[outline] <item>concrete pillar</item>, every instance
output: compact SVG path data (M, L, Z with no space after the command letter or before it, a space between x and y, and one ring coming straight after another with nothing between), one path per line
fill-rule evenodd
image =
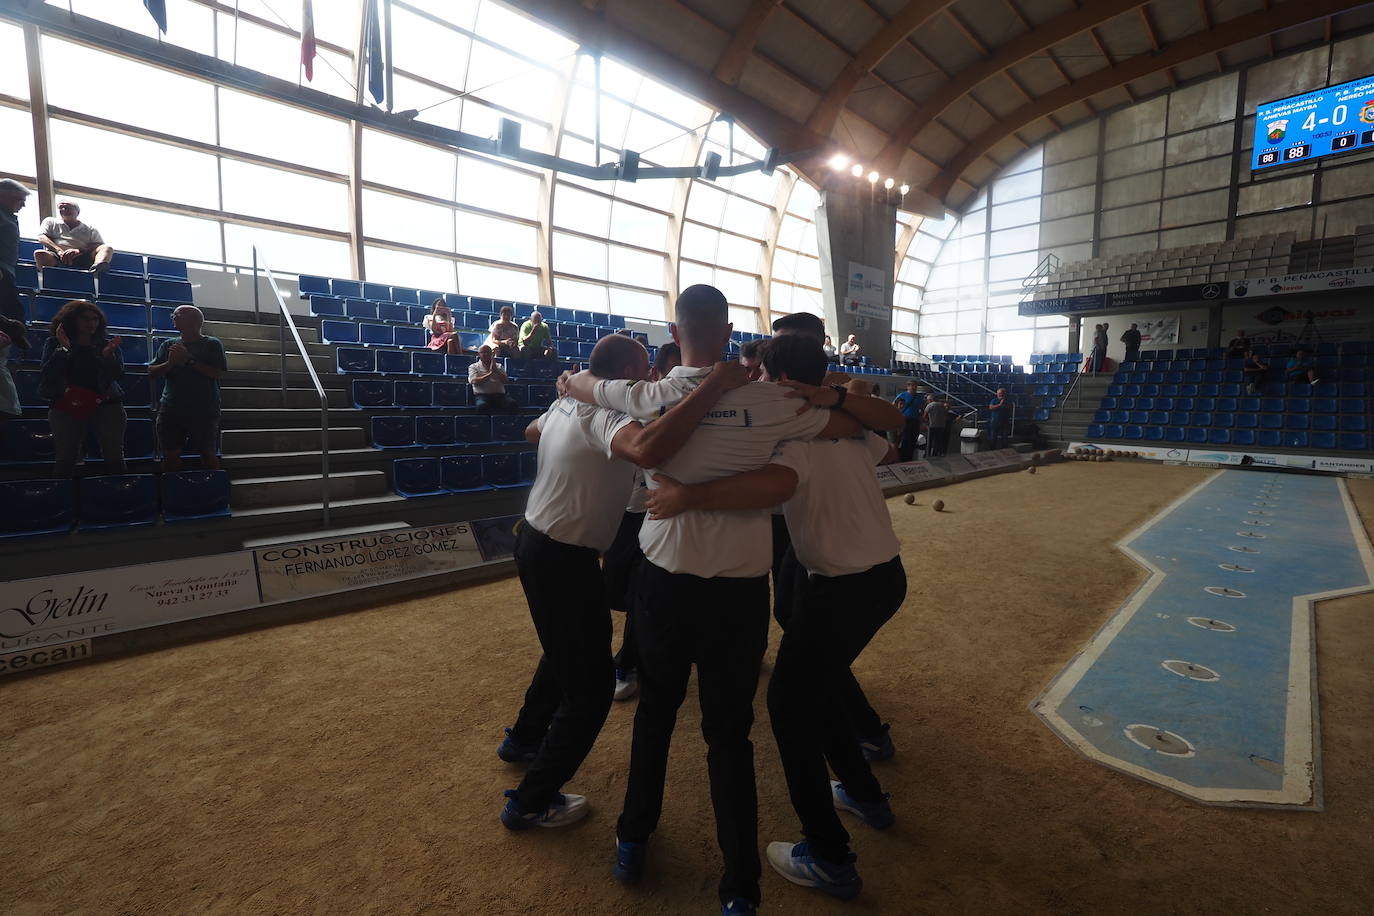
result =
M837 349L852 332L862 347L861 353L877 366L888 366L892 358L891 338L895 264L895 208L870 197L865 188L855 193L833 190L823 191L815 220L825 305L825 323ZM857 315L846 310L851 277L850 262L876 270L884 285L881 317Z

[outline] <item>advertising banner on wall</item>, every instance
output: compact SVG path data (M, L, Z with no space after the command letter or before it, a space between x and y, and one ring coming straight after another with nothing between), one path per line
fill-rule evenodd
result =
M409 528L264 547L254 550L263 601L270 602L320 595L464 569L483 564L483 560L468 522L419 528Z
M866 318L887 321L891 321L891 314L885 302L886 278L883 271L873 267L849 261L848 285L844 305L844 311L849 314Z
M1141 348L1176 345L1179 340L1180 319L1178 315L1171 315L1146 319L1137 323L1137 329L1141 334Z
M68 642L249 608L261 603L252 552L238 552L9 582L0 587L0 652Z
M1059 314L1066 312L1073 312L1099 310L1106 307L1106 296L1102 293L1022 302L1018 307L1018 316L1033 316Z
M1223 283L1211 283L1113 292L1106 295L1108 308L1142 307L1147 308L1162 305L1206 303L1226 298L1227 288Z
M1323 271L1234 281L1231 285L1231 299L1250 299L1298 293L1327 292L1353 288L1374 286L1374 267L1357 267L1353 268Z

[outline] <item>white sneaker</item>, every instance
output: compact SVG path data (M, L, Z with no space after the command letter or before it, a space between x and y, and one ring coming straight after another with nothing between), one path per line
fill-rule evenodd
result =
M613 697L615 701L625 701L631 699L638 693L639 685L637 672L633 669L629 670L616 669L616 683Z
M586 796L565 793L557 795L544 811L527 814L520 812L516 804L516 790L507 790L504 794L508 800L500 818L504 826L511 830L516 831L537 827L551 828L567 826L580 820L586 816L590 809Z

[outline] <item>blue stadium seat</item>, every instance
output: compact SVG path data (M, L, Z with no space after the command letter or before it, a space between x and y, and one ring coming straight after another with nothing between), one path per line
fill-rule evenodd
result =
M1343 397L1339 399L1339 409L1342 414L1361 413L1367 413L1367 407L1366 400L1362 397Z
M440 463L437 457L394 459L392 464L394 487L396 493L407 498L412 498L439 495L444 492L440 479Z
M1119 424L1105 424L1101 436L1102 438L1119 439L1123 437L1124 433L1123 426Z
M523 483L531 484L535 481L537 474L537 451L527 451L520 453L520 478Z
M1207 411L1194 411L1190 416L1190 426L1197 427L1208 427L1212 425L1212 414Z
M1338 437L1338 448L1348 450L1364 450L1367 446L1367 435L1363 432L1341 432Z
M119 381L122 391L122 401L126 408L151 408L153 401L153 389L148 374L127 372Z
M390 300L390 286L369 282L362 283L362 298L374 301Z
M359 348L352 348L340 347L336 352L336 362L337 372L341 374L354 373L369 373L377 371L376 360L377 354L384 351L377 351Z
M525 429L534 418L512 414L498 414L491 417L492 425L491 439L494 443L521 444L526 443L525 434Z
M394 345L394 328L389 325L363 322L358 325L359 342L366 346L382 346L389 347Z
M41 371L34 369L20 370L11 366L16 387L20 406L24 408L39 408L48 406L47 400L41 397L38 392L41 375Z
M1230 428L1235 425L1235 419L1233 414L1228 412L1218 412L1213 414L1212 423L1211 425L1215 427Z
M1106 423L1111 421L1114 411L1102 409L1096 411L1093 417L1093 422L1098 423Z
M349 298L344 300L345 315L351 318L369 320L377 320L377 303L357 298Z
M149 278L155 278L185 281L189 278L186 261L149 255L146 260L146 268Z
M1196 427L1189 427L1186 432L1186 441L1195 444L1206 444L1207 440L1207 429Z
M1164 429L1164 441L1171 442L1185 442L1187 433L1186 429L1182 427L1171 426Z
M385 379L367 379L360 378L352 380L352 394L354 406L363 409L394 406L394 381Z
M1361 382L1355 382L1341 382L1339 391L1342 398L1362 398L1366 396L1366 385Z
M1126 410L1114 410L1109 413L1108 422L1123 424L1129 421L1130 412Z
M1337 436L1335 432L1329 431L1314 431L1310 432L1311 442L1311 447L1319 449L1335 449L1337 446Z
M370 422L372 443L375 448L410 447L416 444L416 419L410 416L386 416L384 417L373 417Z
M1365 431L1369 428L1367 416L1360 414L1347 414L1341 416L1339 426L1342 431L1355 432L1361 432Z
M499 489L520 487L526 485L521 479L519 453L490 453L482 455L482 468L483 480L488 484Z
M1310 414L1310 429L1329 431L1336 430L1338 425L1336 416L1331 414Z
M120 355L126 366L141 366L148 365L153 354L150 348L148 336L142 334L120 334Z
M1142 410L1134 410L1130 412L1128 422L1135 425L1143 425L1149 422L1149 412Z
M475 355L466 353L447 354L445 360L445 374L450 375L466 377L470 365L478 359Z
M1290 429L1305 430L1310 427L1310 415L1301 413L1290 413L1284 415L1284 429Z
M147 460L155 457L156 445L154 423L153 419L129 418L126 424L124 438L124 459L129 460ZM91 461L104 459L99 444L93 432L89 432L84 445L86 458Z
M457 416L455 420L457 442L464 444L480 444L492 442L492 431L491 418L486 416Z
M1169 416L1169 411L1161 410L1149 411L1148 422L1153 425L1160 426L1168 425L1170 421Z
M1132 397L1120 397L1115 399L1116 403L1115 406L1117 410L1131 410L1135 408L1136 398Z
M1257 428L1258 424L1258 415L1254 413L1238 413L1234 415L1235 417L1235 428L1252 429Z
M1282 432L1272 429L1262 429L1258 431L1257 444L1263 447L1281 447L1282 443Z
M1283 426L1283 418L1282 414L1274 413L1263 413L1259 415L1259 426L1263 429L1281 429Z
M1247 446L1256 444L1256 431L1252 429L1236 429L1231 432L1231 444Z
M528 388L524 403L532 407L546 408L557 399L557 390L555 386L549 385L538 385L530 384Z
M193 302L192 284L184 280L165 279L150 277L148 285L148 299L154 303L189 304Z
M75 519L74 483L70 480L31 480L0 481L0 539L70 532Z
M409 306L413 306L419 304L419 291L413 288L401 287L391 287L390 296L389 298L394 302Z
M38 289L39 285L39 277L36 268L32 265L19 264L16 269L15 280L17 288L21 291L32 291Z
M333 295L343 297L360 297L362 293L361 283L353 280L341 279L335 278L330 280L330 290Z
M0 464L27 464L52 461L54 456L51 434L48 421L44 419L13 419L0 424L0 437L3 437L3 447L0 447Z
M139 301L146 301L147 293L143 277L108 272L98 279L98 293L101 299L119 299Z
M163 517L166 522L186 521L230 516L230 486L227 472L220 470L197 470L164 473L161 477Z
M1238 403L1237 398L1224 396L1216 398L1216 404L1215 409L1219 411L1234 412L1238 409Z
M483 480L481 456L476 455L459 455L440 458L441 485L447 492L473 492L491 489Z
M520 404L526 403L527 397L527 386L522 384L506 384L506 393L514 400Z
M330 295L330 281L326 278L309 275L298 275L298 288L301 296L305 298Z
M1339 387L1336 383L1330 382L1318 382L1313 388L1313 396L1323 398L1333 398L1338 396L1339 391Z
M351 321L340 321L328 319L323 319L320 324L320 337L323 342L329 344L355 344L359 342L359 325Z
M1211 411L1217 409L1216 404L1216 399L1212 397L1199 397L1194 399L1194 410Z
M1317 413L1336 413L1338 408L1337 399L1329 397L1316 397L1311 399L1312 410Z
M1311 401L1307 398L1288 398L1286 409L1288 413L1308 413L1311 409Z
M1309 447L1309 435L1307 431L1303 430L1285 430L1283 434L1283 446L1289 448L1305 448Z
M413 372L418 375L435 376L441 376L446 374L447 363L445 358L446 354L427 350L419 350L412 353Z
M155 332L161 332L176 333L173 317L175 309L167 306L150 306L149 311L149 322L151 330Z
M41 283L43 291L63 294L69 298L95 299L95 280L94 275L84 270L56 267L48 267L41 272Z
M469 351L477 351L483 344L487 335L482 333L472 332L459 332L459 338L462 349Z
M394 402L396 406L404 408L430 408L434 406L433 402L432 383L428 381L418 380L395 380L394 385Z
M1222 428L1214 428L1208 431L1208 443L1217 445L1230 444L1231 440L1231 430Z
M346 312L345 306L346 300L338 297L328 296L315 296L309 299L311 315L323 316L346 317Z
M1135 410L1149 410L1154 409L1156 398L1152 397L1142 397L1135 400L1134 407Z
M436 382L432 383L433 406L444 408L456 408L468 406L467 384L459 382Z
M146 526L155 524L158 514L158 489L156 476L148 473L85 477L80 483L80 519L79 526L81 530L98 530Z
M1050 411L1047 409L1040 408L1042 409L1037 409L1033 415L1033 419L1037 422L1047 422L1050 418Z
M1130 440L1139 440L1143 438L1143 428L1138 425L1128 425L1124 427L1124 438Z
M379 319L385 321L404 324L410 324L410 307L405 304L387 301L378 303L377 310Z
M1098 407L1105 409L1113 409L1117 407L1117 397L1107 396L1109 397L1103 397Z
M396 346L415 348L425 348L428 343L426 330L418 327L400 326L394 328L394 341Z
M412 374L412 352L408 351L377 349L376 354L376 371L383 374Z
M1152 425L1143 428L1143 439L1150 441L1164 441L1164 428L1159 425Z

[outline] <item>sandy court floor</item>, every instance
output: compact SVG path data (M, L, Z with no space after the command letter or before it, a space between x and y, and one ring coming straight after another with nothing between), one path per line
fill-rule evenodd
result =
M518 583L512 579L351 613L0 684L4 801L0 814L0 914L713 913L718 863L694 693L680 716L663 823L650 851L650 874L637 889L617 886L608 870L634 703L616 705L594 751L568 789L591 797L593 814L570 830L509 834L497 822L502 790L519 779L493 752L520 701L538 651ZM875 705L892 724L899 756L877 768L900 819L893 830L876 834L849 820L866 888L859 901L841 905L786 883L765 866L764 910L776 913L1369 913L1374 800L1373 678L1374 594L1328 602L1317 613L1326 813L1206 808L1080 759L1037 721L1026 706L1144 577L1112 543L1212 471L1120 463L1058 465L921 492L916 507L889 500L911 582L907 603L855 666ZM798 837L759 690L755 733L762 842ZM1349 482L1367 526L1374 515L1374 480Z

